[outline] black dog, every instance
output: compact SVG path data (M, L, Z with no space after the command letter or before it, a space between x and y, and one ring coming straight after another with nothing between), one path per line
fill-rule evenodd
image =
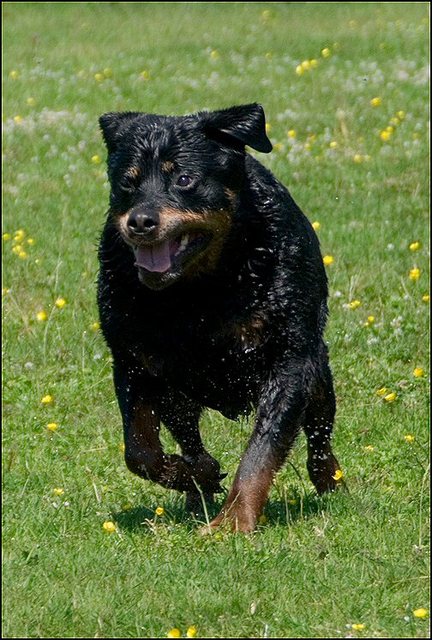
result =
M169 117L136 113L108 113L99 120L108 151L108 174L111 185L110 208L101 241L98 298L103 334L113 354L115 387L123 419L126 463L131 472L169 488L187 492L187 506L192 508L203 493L209 501L220 488L220 465L203 447L198 424L203 407L215 408L231 419L256 408L255 427L222 511L211 523L212 528L227 520L233 529L245 532L253 530L267 499L274 474L281 467L301 426L308 437L308 472L319 494L336 488L338 463L329 446L336 404L326 348L322 336L327 314L327 280L315 232L284 186L244 150L246 145L267 154L273 148L265 133L265 118L261 105L254 104L182 117ZM159 439L161 420L181 446L182 455L165 455Z

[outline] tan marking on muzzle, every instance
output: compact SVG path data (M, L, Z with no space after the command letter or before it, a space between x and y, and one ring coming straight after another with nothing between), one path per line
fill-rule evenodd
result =
M174 169L174 163L171 161L167 161L169 160L162 162L161 167L162 172L165 173L169 173L173 171Z
M185 275L192 276L202 273L208 273L216 268L222 250L232 225L232 213L226 209L222 209L215 211L195 212L187 210L184 211L170 208L165 208L160 211L160 232L161 236L170 235L174 229L178 233L184 234L189 232L202 233L210 236L210 241L206 249L196 255L192 261L185 266Z

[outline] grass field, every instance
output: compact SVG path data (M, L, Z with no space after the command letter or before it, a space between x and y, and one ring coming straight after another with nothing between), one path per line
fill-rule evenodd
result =
M428 120L428 3L7 3L3 5L4 90L3 308L3 637L62 637L137 638L177 636L224 638L429 637L428 520L429 309ZM317 229L330 280L330 316L327 333L339 406L333 443L351 493L317 499L305 469L305 440L300 437L287 465L276 478L264 521L253 536L220 533L204 538L197 535L198 523L186 517L182 497L131 475L123 461L121 423L113 389L109 354L98 329L95 299L96 247L108 201L104 148L96 119L105 111L132 110L179 114L259 100L265 107L274 153L258 157L284 182ZM250 430L248 422L234 423L208 411L202 429L208 448L232 479ZM114 522L113 532L103 528L105 522ZM164 434L167 450L175 447Z

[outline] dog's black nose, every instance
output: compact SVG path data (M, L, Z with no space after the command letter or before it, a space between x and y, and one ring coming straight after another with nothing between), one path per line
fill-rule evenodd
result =
M142 212L137 211L131 213L128 219L127 225L130 232L139 235L144 235L149 233L155 230L159 223L157 216Z

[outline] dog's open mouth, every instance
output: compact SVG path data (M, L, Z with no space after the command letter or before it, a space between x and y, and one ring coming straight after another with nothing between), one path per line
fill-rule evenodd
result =
M156 242L151 244L136 246L134 247L135 265L136 266L149 272L162 273L169 271L205 248L209 241L209 236L201 233L194 232L191 232L180 235L173 239L167 239L161 242Z

